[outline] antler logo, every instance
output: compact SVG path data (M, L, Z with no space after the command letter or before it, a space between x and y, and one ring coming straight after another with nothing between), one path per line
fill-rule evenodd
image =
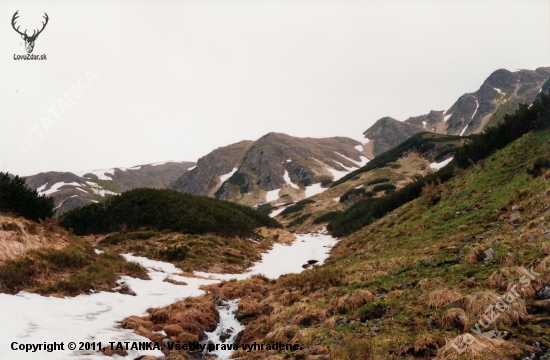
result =
M25 42L26 50L29 54L33 52L35 42L39 34L43 31L47 24L49 19L47 13L42 17L46 20L42 22L42 29L38 30L33 30L33 33L30 37L27 33L27 30L24 32L19 31L19 25L16 29L16 20L19 16L17 10L12 19L12 26L16 32L20 34L22 38Z

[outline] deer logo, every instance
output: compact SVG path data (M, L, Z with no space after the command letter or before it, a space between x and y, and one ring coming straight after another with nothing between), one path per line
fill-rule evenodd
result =
M31 54L34 48L35 42L39 34L43 31L47 24L49 19L47 13L42 17L46 20L42 22L42 29L38 30L33 30L33 33L30 37L27 33L27 29L23 32L19 31L19 25L16 29L16 20L19 16L17 10L12 18L12 26L17 33L21 35L22 39L25 41L25 45L27 53Z

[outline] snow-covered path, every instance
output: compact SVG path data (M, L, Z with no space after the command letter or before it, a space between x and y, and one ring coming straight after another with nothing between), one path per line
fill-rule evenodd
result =
M23 292L16 295L0 294L0 359L106 359L102 354L91 351L72 351L67 349L68 342L101 342L103 347L110 342L127 341L149 341L130 330L116 328L117 322L131 315L146 315L146 308L164 306L191 296L200 296L204 292L198 288L202 285L215 283L222 279L238 278L243 279L255 274L261 273L271 278L276 278L285 273L294 273L303 271L301 265L308 260L318 260L321 264L327 257L331 247L336 243L336 239L320 232L315 234L297 235L297 239L289 246L277 244L256 263L246 274L217 274L195 273L213 277L209 279L190 278L174 275L182 271L172 264L129 255L124 255L128 260L138 262L148 268L151 280L142 280L129 277L122 278L138 296L134 296L105 292L62 299ZM34 353L11 349L14 342L16 348L21 344L64 343L65 351L39 351ZM159 350L150 351L129 351L128 360L143 355L163 356ZM176 285L163 281L167 276L176 280L185 282L189 285Z

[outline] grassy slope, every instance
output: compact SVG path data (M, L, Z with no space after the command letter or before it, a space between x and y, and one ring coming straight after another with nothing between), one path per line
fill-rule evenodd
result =
M122 274L144 279L148 278L145 268L135 263L125 261L118 253L108 252L99 255L95 253L91 245L86 241L67 232L50 221L39 224L20 219L13 219L3 215L0 219L0 259L5 260L0 262L0 292L11 293L16 293L22 290L48 295L65 296L72 296L93 291L110 291L117 286L116 282Z
M327 265L300 274L283 276L261 300L244 298L253 314L243 337L247 341L272 341L277 338L300 342L304 348L303 355L324 354L336 359L371 357L379 359L435 356L438 350L441 358L456 358L456 352L444 348L446 339L452 339L465 331L456 316L462 311L465 315L466 331L476 322L487 306L494 302L494 296L504 294L507 286L518 282L518 267L533 268L540 273L534 281L537 287L547 284L550 279L550 242L543 232L550 227L548 174L533 179L524 171L538 154L548 155L550 134L546 131L541 133L530 133L485 160L484 168L471 168L438 189L442 199L432 207L422 198L413 201L341 241ZM491 355L495 358L516 358L537 340L543 347L550 348L550 318L541 308L544 304L534 299L534 293L521 293L526 302L519 301L496 321L497 328L511 333L507 341L476 342L461 358L477 358L471 351L478 350L481 357ZM476 255L491 247L495 255L491 260L475 262ZM261 357L266 354L241 354L246 358ZM524 211L512 211L512 206L520 206ZM520 213L519 217L512 220L511 213Z
M461 140L456 137L423 132L416 135L399 146L381 155L370 162L366 166L351 173L335 183L331 187L321 194L311 197L317 203L306 205L301 211L286 215L281 214L276 219L293 231L305 232L322 228L326 223L314 224L314 219L328 212L347 209L361 198L356 197L348 200L343 203L333 200L339 198L351 189L361 187L368 191L372 191L376 185L367 185L372 179L389 178L389 182L399 189L411 182L416 175L425 175L432 171L429 167L429 163L434 161L438 162L443 161L438 156L450 155L446 152L461 145ZM384 195L384 191L380 191L375 197ZM434 147L430 148L427 143L433 143Z
M153 259L170 262L187 272L202 271L216 273L241 273L254 262L261 259L261 253L270 248L274 242L279 242L285 238L293 238L293 234L281 229L275 229L259 228L256 234L257 241L240 238L227 238L212 234L184 234L173 232L159 232L149 231L125 233L126 234L115 233L103 238L97 248L107 251L117 253L131 253Z

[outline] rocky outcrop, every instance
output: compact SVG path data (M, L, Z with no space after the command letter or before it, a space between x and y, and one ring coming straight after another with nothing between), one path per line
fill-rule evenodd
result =
M298 198L304 194L305 187L325 180L329 181L334 178L328 168L343 172L358 168L360 163L365 162L366 158L359 142L348 138L338 137L317 139L311 138L298 138L279 133L269 133L254 142L242 142L217 149L199 160L196 168L176 180L171 186L178 191L213 196L221 199L235 201L251 205L266 202L266 192L285 188Z
M205 156L199 159L196 167L175 180L169 187L175 189L181 192L199 195L212 195L217 188L221 185L221 176L231 173L234 168L238 168L243 157L248 149L252 145L253 141L243 141L227 146L218 148Z
M504 114L515 110L520 103L529 103L535 100L544 85L549 86L550 67L542 67L535 70L520 70L512 72L504 69L500 69L494 72L487 78L476 92L464 94L446 111L432 111L428 114L408 118L402 122L386 117L380 119L363 134L369 140L368 147L374 157L396 146L417 132L426 131L449 135L468 135L482 132L486 127L498 123Z

